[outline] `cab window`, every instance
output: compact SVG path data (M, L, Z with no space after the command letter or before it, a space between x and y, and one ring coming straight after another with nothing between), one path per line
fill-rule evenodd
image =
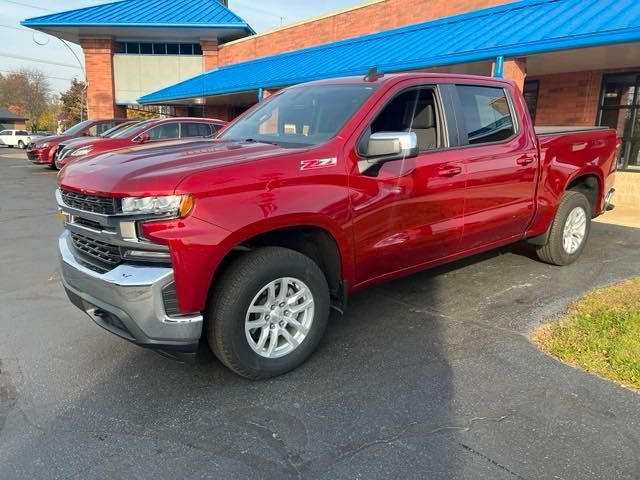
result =
M186 122L181 124L181 138L194 137L203 137L211 135L212 132L209 124L200 122Z
M0 131L0 136L9 136L13 133L9 130L2 130L4 131Z
M440 123L438 117L434 92L432 88L419 87L407 90L399 94L390 101L376 117L361 140L359 151L365 152L369 136L374 133L381 132L415 132L420 152L436 149L442 145Z
M473 145L498 142L507 140L515 134L515 126L505 90L501 88L465 85L458 85L457 89L467 133L469 144Z
M179 123L167 123L155 127L147 131L146 133L149 134L151 140L159 140L174 139L179 137Z

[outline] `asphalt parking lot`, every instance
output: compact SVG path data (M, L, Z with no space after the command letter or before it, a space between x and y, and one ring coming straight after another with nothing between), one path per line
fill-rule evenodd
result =
M286 376L263 382L250 382L233 375L208 355L196 365L181 365L129 344L103 331L67 301L57 275L56 238L61 229L54 204L55 172L28 164L24 152L0 152L0 479L206 478L217 479L289 478L368 479L640 479L640 395L558 362L538 351L528 338L529 329L563 311L570 301L590 289L640 273L640 230L594 223L591 240L581 260L569 267L561 268L540 264L518 248L504 249L368 290L352 297L347 316L334 315L320 349L304 366Z

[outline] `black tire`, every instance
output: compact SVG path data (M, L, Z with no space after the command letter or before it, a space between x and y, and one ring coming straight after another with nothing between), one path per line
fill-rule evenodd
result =
M54 163L48 164L48 167L53 170L58 170L58 168L55 163L55 160Z
M557 212L552 224L549 237L547 244L537 249L537 254L540 260L547 263L560 266L568 265L574 262L580 256L586 245L589 236L591 225L592 208L589 201L582 193L574 191L569 191L564 194ZM586 215L586 229L582 242L578 248L574 253L568 253L565 249L563 243L563 235L565 224L570 213L577 208L583 208Z
M258 379L278 376L296 368L306 360L316 348L322 337L326 328L330 311L330 297L326 278L315 262L308 257L292 250L278 247L264 247L245 254L233 262L215 282L214 287L205 316L205 326L208 343L218 359L231 370L244 377L251 379ZM250 346L245 334L245 319L248 309L256 295L269 283L282 277L293 277L305 283L313 295L314 311L313 320L306 336L292 352L279 358L267 358L260 355Z
M18 142L18 147L21 149L25 149L25 145L23 141L21 140L19 141Z

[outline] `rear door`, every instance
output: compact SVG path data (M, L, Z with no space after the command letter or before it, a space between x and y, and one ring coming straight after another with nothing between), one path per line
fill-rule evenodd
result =
M467 250L499 242L523 234L534 213L538 166L537 146L529 118L524 112L522 105L517 108L509 91L500 87L477 85L456 85L458 103L457 110L461 118L462 140L466 147L459 149L460 160L464 162L467 176L464 227L461 248Z
M371 133L413 131L417 134L420 151L418 157L385 162L377 168L354 172L350 177L354 232L356 248L357 282L362 283L387 275L420 268L457 252L462 234L465 185L464 165L450 148L451 138L445 129L444 89L431 85L413 85L398 91L389 98L362 134L360 142L367 139Z

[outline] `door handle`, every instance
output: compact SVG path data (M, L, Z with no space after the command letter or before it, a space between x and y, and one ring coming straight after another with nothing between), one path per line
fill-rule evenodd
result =
M441 168L438 172L439 177L440 176L447 177L451 177L459 174L462 173L462 168L458 166L446 166Z
M535 161L535 156L529 155L525 155L517 159L517 164L523 166L529 165Z

